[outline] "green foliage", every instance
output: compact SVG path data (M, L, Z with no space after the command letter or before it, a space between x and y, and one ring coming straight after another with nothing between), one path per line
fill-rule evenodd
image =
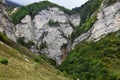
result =
M46 42L42 42L40 46L39 44L40 51L41 50L47 47L47 43Z
M74 12L67 9L63 7L56 4L52 3L48 1L43 1L41 2L35 3L25 6L22 7L17 10L17 12L12 15L12 20L14 23L15 24L19 23L21 20L21 19L25 17L25 15L31 15L32 17L32 18L40 11L49 7L57 7L64 11L65 13L69 14L73 14Z
M4 34L0 32L0 41L7 42L8 40L8 39L5 34Z
M34 61L38 63L41 62L41 58L38 56L37 55L34 59Z
M31 48L32 44L33 45L35 44L31 41L27 42L24 41L24 37L19 37L21 38L18 38L17 42L22 45L28 48Z
M79 12L81 17L81 23L84 23L88 17L89 19L93 13L98 9L101 4L101 2L104 0L90 0L84 4L80 7L77 7L72 10L78 12Z
M60 25L58 21L54 22L56 21L50 19L48 24L51 26L56 26L54 27L59 26L60 26Z
M66 71L63 71L64 76L67 77L68 75Z
M67 44L63 43L62 47L61 45L61 50L64 49L68 48L67 47Z
M116 0L105 0L104 4L107 6L108 6L115 3L116 2L118 1Z
M55 66L56 64L56 62L52 59L49 58L45 55L44 54L40 55L41 58L48 63Z
M92 17L87 19L85 22L85 23L82 24L77 27L76 27L71 36L72 41L73 40L81 34L89 30L96 20L97 18L97 10Z
M8 60L6 58L2 57L1 59L0 57L0 63L7 65L8 64Z
M34 60L35 62L39 63L43 62L43 60L51 65L56 65L56 62L53 60L47 57L45 56L47 55L42 54L40 55L35 57Z
M116 33L112 33L110 34L106 37L104 37L104 38L97 42L83 42L78 44L73 51L70 52L67 58L63 63L63 64L58 67L61 71L65 71L69 74L76 80L78 77L81 80L116 80L116 77L120 75L115 75L116 71L119 71L120 69L120 64L117 63L120 61L120 36L116 36Z
M71 39L72 37L72 41L81 34L89 30L92 26L96 20L97 18L97 13L100 6L103 0L89 0L89 1L85 3L85 4L80 7L74 8L73 10L79 13L81 17L81 24L75 28L73 33L72 34Z

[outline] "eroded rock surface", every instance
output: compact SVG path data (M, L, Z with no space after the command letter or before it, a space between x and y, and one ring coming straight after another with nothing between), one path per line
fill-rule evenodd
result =
M53 8L48 8L41 11L32 19L31 20L31 16L27 15L21 21L21 23L17 24L16 27L16 34L18 40L20 37L24 37L24 41L27 42L31 41L35 43L35 45L30 47L33 52L40 53L44 53L50 58L54 59L57 63L57 64L61 64L62 60L62 56L63 52L62 52L61 48L63 44L67 44L68 40L68 37L72 34L73 30L73 26L74 27L80 24L80 16L78 14L70 15L69 15L65 13L60 9L56 7L51 7Z
M10 39L14 41L16 41L16 38L14 34L15 32L15 28L13 24L12 24L9 16L6 10L5 4L5 0L1 0L0 3L0 32L5 33L3 34L7 34L5 35Z
M72 50L75 46L75 45L82 41L86 39L87 40L92 40L97 41L101 39L103 37L109 33L118 31L119 29L120 31L120 2L116 2L116 3L110 6L100 9L100 10L97 16L97 20L89 31L81 35L77 38L75 39L73 45L72 46Z

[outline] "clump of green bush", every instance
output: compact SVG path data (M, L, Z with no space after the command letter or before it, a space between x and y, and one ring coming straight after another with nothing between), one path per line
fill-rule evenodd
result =
M34 45L34 42L31 41L27 42L24 41L25 38L23 37L21 37L17 39L17 42L22 45L28 48L31 48L32 45Z
M60 26L59 22L57 21L51 20L50 19L48 24L51 26Z
M0 58L0 63L7 65L8 63L8 59L3 57L4 58Z
M8 39L6 35L1 32L0 33L0 41L7 42L8 42Z
M118 1L116 0L105 0L104 4L107 6L109 6L115 3L116 2Z
M40 56L38 56L34 58L34 61L38 63L42 61L41 60Z

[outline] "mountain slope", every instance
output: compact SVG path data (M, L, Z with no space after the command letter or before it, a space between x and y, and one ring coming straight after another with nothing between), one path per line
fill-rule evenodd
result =
M80 24L80 18L79 14L73 14L74 12L67 9L63 7L53 3L47 1L43 1L41 2L35 3L25 6L22 7L18 9L17 10L13 15L12 13L12 19L15 24L16 22L15 31L16 29L15 33L17 40L17 41L25 46L26 45L29 49L38 54L44 54L48 57L56 61L57 64L61 64L64 58L63 55L67 53L67 49L66 52L64 48L66 48L65 46L65 44L66 46L72 33L74 28L78 25ZM28 46L26 44L32 44Z
M79 37L75 39L71 47L72 47L72 51L68 54L68 56L63 63L63 64L58 67L60 70L65 72L65 71L75 79L84 80L119 80L120 78L120 62L119 64L120 59L119 54L120 56L120 50L119 52L120 46L120 32L119 34L120 26L120 4L119 0L103 0L97 12L94 13L89 19L87 23L83 23L84 27L90 27L86 31L82 33ZM95 19L93 19L94 15L96 15ZM93 20L92 26L91 24L91 20ZM83 26L79 26L80 29Z
M72 80L69 78L65 78L64 75L49 64L46 62L40 57L35 57L34 53L30 52L28 49L21 46L16 43L11 41L6 37L5 36L3 37L2 33L0 33L1 37L0 35L0 78L2 80L12 80L10 79L15 80ZM1 60L2 58L6 58L8 60L8 64L6 65L2 63L1 64ZM10 45L7 45L8 43ZM3 42L1 42L2 40ZM4 41L5 43L3 43ZM7 44L5 44L6 42Z
M6 0L6 5L9 7L20 7L23 6L19 4L9 0Z
M43 57L36 55L26 48L22 46L17 43L16 42L16 37L14 33L15 28L11 21L11 20L6 10L7 10L5 6L5 0L2 0L2 3L0 0L0 80L72 80L69 78L64 77L64 74L63 74L45 61Z
M65 71L69 74L74 78L76 79L79 78L81 80L119 80L120 78L120 49L120 35L119 31L115 33L110 33L110 34L103 38L99 41L95 42L91 41L84 41L76 45L76 46L69 54L65 61L58 67L63 71Z

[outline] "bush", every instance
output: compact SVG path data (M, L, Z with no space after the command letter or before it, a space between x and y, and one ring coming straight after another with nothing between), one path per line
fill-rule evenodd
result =
M7 42L8 40L7 36L4 34L0 32L0 40L4 42Z
M46 42L42 42L40 46L39 44L39 49L41 50L45 48L47 48L47 43Z
M34 61L38 63L41 62L41 58L38 56L34 58Z
M34 45L34 42L31 41L27 42L24 41L24 37L21 37L17 39L17 42L22 45L28 48L31 48L32 45Z
M60 26L59 22L58 21L54 22L56 21L50 19L48 24L51 26Z
M47 57L46 55L42 54L40 55L35 57L34 60L35 62L40 63L43 61L45 61L51 65L55 66L56 64L57 63L53 60Z
M104 4L107 6L114 4L114 3L118 1L116 0L105 0Z
M8 60L7 59L3 57L4 58L0 58L0 63L7 65L8 64Z

